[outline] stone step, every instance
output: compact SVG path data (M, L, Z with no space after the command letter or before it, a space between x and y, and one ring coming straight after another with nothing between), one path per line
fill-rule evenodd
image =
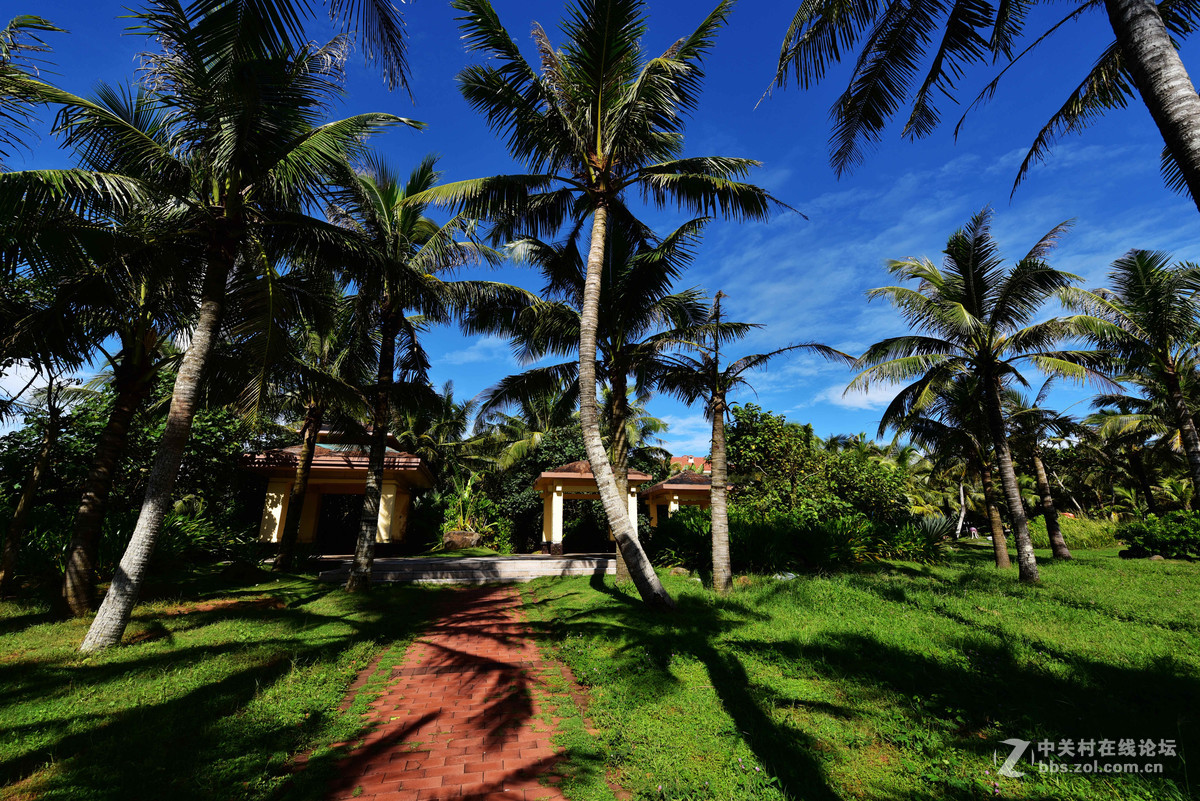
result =
M532 555L517 557L490 557L379 559L374 561L371 581L381 583L423 583L446 584L517 583L548 576L556 577L589 576L600 574L615 574L615 559L605 556L553 557ZM350 562L345 562L342 566L319 573L320 580L330 582L344 581L349 575Z

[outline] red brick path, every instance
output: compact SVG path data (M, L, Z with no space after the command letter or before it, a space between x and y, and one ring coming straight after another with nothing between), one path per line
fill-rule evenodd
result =
M538 778L557 783L554 767L560 759L543 720L544 672L562 670L555 663L543 662L525 624L518 592L512 587L448 591L436 623L408 648L403 665L395 669L386 690L371 706L377 726L340 764L340 777L332 786L328 800L391 801L438 799L561 801L565 798L557 787L540 784Z

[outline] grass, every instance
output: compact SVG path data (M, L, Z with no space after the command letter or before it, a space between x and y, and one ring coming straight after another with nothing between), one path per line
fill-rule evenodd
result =
M500 552L494 550L486 547L467 547L469 548L451 549L435 549L416 555L419 557L437 557L441 558L450 557L480 557L501 556Z
M1114 551L1080 551L1071 563L1051 563L1045 551L1040 586L1020 586L1013 571L999 574L990 566L988 544L963 547L948 565L929 567L887 562L859 572L786 581L757 579L722 599L687 578L662 577L680 604L673 614L650 614L631 594L608 579L538 580L525 588L528 608L546 642L588 690L588 715L596 731L590 739L576 733L565 742L579 765L572 798L611 798L597 774L607 773L640 799L884 799L891 801L986 798L1131 800L1188 798L1200 777L1185 761L1200 750L1200 565L1185 563L1118 560ZM1025 762L1023 779L998 777L994 755L1002 762L1011 749L998 742L1009 739L1176 739L1181 757L1163 758L1164 776L1038 774Z
M362 735L361 715L390 662L398 659L403 647L387 650L378 671L348 711L338 710L350 681L389 645L403 645L426 617L432 591L411 587L382 587L361 598L299 576L272 577L264 572L257 581L236 583L213 573L175 584L170 598L139 605L127 632L125 646L85 657L76 652L89 621L53 621L43 607L0 602L0 799L280 799L321 798L342 749L331 745ZM290 756L314 748L305 771L294 772Z

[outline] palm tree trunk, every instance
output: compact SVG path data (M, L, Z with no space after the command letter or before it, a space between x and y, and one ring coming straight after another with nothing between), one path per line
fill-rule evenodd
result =
M1028 530L1027 520L1015 472L1014 465L1006 434L1006 428L1000 402L1000 385L996 378L988 377L986 398L993 445L996 453L1002 488L1009 511L1016 542L1019 577L1022 582L1037 582L1038 570L1030 536Z
M1178 378L1177 372L1169 369L1164 378L1170 404L1175 414L1195 491L1200 495L1200 440Z
M580 402L580 418L584 444L609 525L629 569L631 577L643 601L651 606L674 608L674 601L662 586L638 540L634 537L626 498L621 497L602 442L597 397L596 362L600 288L607 233L607 207L602 203L597 206L594 214L581 315L579 360Z
M120 388L102 434L85 483L66 560L63 590L63 597L71 614L78 617L90 614L95 607L97 553L106 502L110 494L118 463L125 450L129 426L150 388L149 380L152 373L147 369L143 374L126 383Z
M612 404L610 419L612 424L613 473L619 495L624 498L628 496L628 443L626 426L628 417L627 376L615 369L610 377ZM619 584L630 580L630 573L620 548L616 548L616 580Z
M1105 0L1106 10L1127 68L1140 95L1155 122L1166 145L1179 167L1194 203L1200 208L1200 100L1153 0Z
M345 588L347 592L364 592L369 591L379 514L383 471L386 453L390 395L395 365L395 352L398 327L392 318L395 313L390 309L384 313L373 413L368 466L359 531L353 563Z
M57 434L58 421L52 409L43 436L41 446L32 470L22 489L21 495L5 536L2 554L0 554L0 596L9 594L15 579L16 564L21 541L24 535L29 512L32 508L38 487L49 465L53 447Z
M727 501L727 459L724 423L725 405L724 392L714 391L711 407L712 418L712 463L710 500L713 572L713 588L724 595L732 589L732 575L729 542L729 531Z
M1035 447L1032 456L1032 461L1034 466L1037 491L1041 499L1042 510L1053 558L1068 560L1072 557L1061 531L1057 511L1052 496L1046 471L1039 452Z
M308 482L318 434L323 421L323 408L316 404L308 406L303 432L303 444L289 500L284 528L280 540L279 548L273 567L273 571L286 571L291 569L305 501Z
M959 494L960 508L957 522L955 538L959 539L961 536L966 514L966 508L965 489L964 482L960 481L958 485L959 489Z
M138 597L168 507L190 433L205 365L216 342L224 310L227 278L235 260L239 238L227 235L217 237L210 249L197 322L190 345L181 362L174 386L166 423L155 460L148 477L146 493L136 526L99 610L81 646L81 651L90 652L119 644Z
M1141 488L1146 499L1147 512L1151 514L1158 514L1157 502L1153 495L1152 486L1148 477L1148 473L1140 452L1137 448L1131 446L1129 450L1129 460L1132 473Z
M989 524L992 534L994 556L997 569L1008 569L1011 565L1003 525L995 499L994 485L990 465L985 457L981 461L980 474L981 484L987 509Z

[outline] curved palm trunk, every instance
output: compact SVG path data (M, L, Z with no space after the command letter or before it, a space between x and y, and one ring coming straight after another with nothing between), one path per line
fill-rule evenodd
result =
M90 652L118 644L131 616L165 517L190 433L205 365L216 342L225 305L226 282L235 260L238 240L230 236L218 238L211 247L202 292L198 319L190 345L181 362L174 386L164 432L147 481L146 493L136 526L99 610L81 646L81 651Z
M372 427L368 466L359 531L353 563L345 588L347 592L364 592L369 590L378 525L382 480L386 451L390 393L393 380L397 327L392 318L392 312L388 311L384 315L375 396L372 414Z
M22 492L5 536L2 554L0 554L0 596L9 594L15 579L16 564L20 546L24 534L29 512L32 508L39 484L49 466L52 450L57 434L58 423L53 409L47 422L40 449L32 470L22 489Z
M150 371L145 372L119 390L85 481L66 560L63 590L63 598L71 614L78 617L90 614L95 607L97 553L106 502L110 494L118 463L125 450L130 425L149 390Z
M1009 511L1016 543L1019 577L1022 582L1037 582L1038 570L1030 536L1028 530L1027 520L1016 477L1014 465L1006 434L1006 428L1000 403L1000 387L997 379L993 378L987 382L987 400L989 420L1002 488Z
M1046 526L1050 547L1054 558L1068 560L1072 557L1061 531L1057 511L1053 500L1045 467L1038 450L1035 448L1032 455L1037 491L1040 496L1043 516Z
M580 419L585 448L607 518L632 579L643 601L649 605L674 608L674 601L662 586L639 542L633 534L626 498L621 497L602 442L597 398L596 363L600 286L607 230L607 206L599 204L594 214L581 315L579 360L580 402Z
M288 504L288 509L277 555L273 567L273 571L285 571L291 569L302 516L303 507L318 434L323 420L323 409L318 405L313 405L308 408L304 425L303 444Z
M1200 208L1200 100L1153 0L1104 0L1111 25L1134 84L1180 169L1194 203Z
M612 399L611 419L613 428L612 435L613 471L618 493L623 498L628 498L628 442L626 426L628 417L627 377L623 374L610 376ZM620 583L630 580L630 573L620 548L616 548L616 581Z
M958 515L955 536L956 540L961 537L966 515L966 509L965 488L964 483L960 481L958 485L959 491L960 510Z
M1177 373L1172 369L1166 373L1164 381L1168 394L1168 399L1175 414L1180 431L1182 443L1188 462L1190 474L1196 493L1200 493L1200 439L1181 387Z
M994 484L990 465L987 460L981 460L980 476L981 484L988 515L989 526L991 530L994 554L997 569L1008 569L1011 565L1003 524L995 499Z
M715 391L712 400L712 465L710 499L713 572L713 588L723 594L732 590L732 582L727 501L727 458L724 422L725 406L725 392Z

